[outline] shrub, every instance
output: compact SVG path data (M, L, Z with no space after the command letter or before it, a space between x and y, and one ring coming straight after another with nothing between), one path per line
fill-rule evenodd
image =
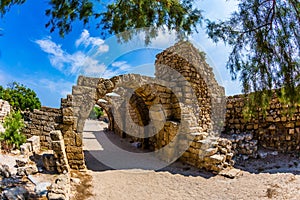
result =
M21 110L23 111L27 109L27 108L31 110L32 111L35 109L40 109L41 105L41 103L37 95L32 89L28 88L22 84L16 82L12 82L14 83L9 84L7 88L5 90L1 85L0 88L0 99L7 100L14 110Z
M15 147L20 149L20 145L26 142L26 137L20 132L21 130L24 126L24 124L21 113L18 110L17 112L13 112L5 118L3 126L5 129L5 131L1 133L0 134L0 141L4 143L3 147L4 146L10 147L8 148L11 149Z
M102 115L103 117L104 113L102 109L103 108L97 107L99 106L94 106L94 107L89 116L90 119L99 119Z

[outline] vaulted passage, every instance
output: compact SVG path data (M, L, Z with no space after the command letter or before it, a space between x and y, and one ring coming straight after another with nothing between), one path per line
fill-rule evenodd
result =
M268 109L266 119L261 115L250 121L246 122L242 115L245 97L241 95L225 98L223 87L219 86L214 77L212 69L206 62L201 53L188 42L180 42L157 55L155 65L156 69L155 78L148 77L135 74L126 74L108 79L79 76L77 84L72 88L72 94L61 100L61 109L43 107L39 110L24 113L26 126L22 131L28 138L32 136L39 136L41 148L53 150L53 159L51 167L62 173L69 169L84 169L86 165L86 159L93 161L92 166L104 164L102 169L112 168L117 169L139 168L146 169L160 169L178 159L194 166L217 172L234 164L232 157L241 158L257 158L259 145L283 152L299 151L300 137L299 108L294 115L284 116L286 105L282 104L275 95ZM107 114L107 131L103 131L103 126L98 126L95 121L87 120L95 105L100 106ZM133 145L123 149L116 143L123 140L131 141ZM220 137L221 129L229 135L224 134ZM84 124L87 125L84 133ZM146 151L136 151L141 149Z
M68 136L82 138L83 127L88 116L93 107L96 103L105 109L109 117L109 125L108 129L123 138L129 138L133 141L141 144L141 147L152 151L153 156L167 162L173 162L179 158L183 161L198 167L204 167L211 168L211 166L203 164L205 159L209 161L206 154L202 155L203 150L210 148L210 145L202 145L211 142L204 140L209 136L216 136L220 128L218 124L222 123L222 118L221 114L224 113L223 101L224 93L224 89L218 85L213 75L212 68L207 65L197 49L187 42L181 42L157 55L156 65L156 77L154 78L132 74L118 76L110 79L79 77L77 86L73 86L72 99L72 106L75 128L72 129L72 134L69 134L70 130L63 132L64 137ZM67 154L71 168L81 168L82 162L72 158L72 150ZM220 169L224 166L219 163L227 162L227 158L224 154L217 162ZM71 144L66 144L67 147L73 148ZM82 145L75 148L82 148ZM210 153L210 156L215 155Z
M226 140L220 140L218 136L223 126L225 110L224 88L218 85L211 68L206 62L200 51L187 42L180 42L157 55L155 65L155 78L133 74L127 74L114 77L110 79L98 78L91 78L82 76L78 78L77 85L72 87L72 95L68 95L66 99L62 99L61 108L61 119L56 126L61 132L64 144L58 149L66 149L66 156L57 151L58 166L69 166L73 169L85 169L85 164L83 148L83 139L94 139L103 145L97 150L85 145L85 149L96 158L112 168L132 168L159 169L178 159L195 166L210 170L217 171L232 165L230 151ZM109 120L107 132L120 138L126 138L136 144L140 144L141 148L147 150L146 152L136 153L121 149L105 138L101 128L87 120L95 104L104 109ZM83 135L85 123L91 124L92 130L86 129L87 135Z

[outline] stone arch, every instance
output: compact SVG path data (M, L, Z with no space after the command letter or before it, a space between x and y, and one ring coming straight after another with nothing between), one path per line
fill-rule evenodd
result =
M200 108L199 116L199 125L202 129L203 132L208 132L213 135L215 135L221 131L225 118L225 91L223 87L219 85L215 78L212 67L207 64L205 60L205 54L201 52L190 43L184 41L178 43L171 47L156 55L156 71L155 76L160 79L168 81L173 81L179 77L169 75L172 74L172 70L176 70L180 74L189 82L197 98L197 101ZM183 87L183 95L188 100L190 96L186 96L186 90L191 89Z
M143 126L148 125L151 115L154 126L147 130L150 145L156 150L166 146L175 136L178 131L181 138L187 139L191 138L191 147L187 150L189 154L183 154L184 161L197 166L199 162L199 156L201 149L201 145L198 141L206 138L209 134L214 135L222 126L215 126L222 123L222 118L218 119L217 115L226 111L223 106L224 88L218 85L213 73L212 68L205 62L197 49L187 42L181 42L157 55L155 78L148 77L135 74L129 74L117 76L110 79L96 78L92 78L81 76L78 78L77 85L72 87L72 94L62 101L63 127L61 128L66 146L66 153L70 167L74 169L81 169L85 167L82 146L82 136L84 124L90 113L94 105L98 104L105 109L109 116L111 123L109 128L124 137L124 130L128 130L128 124L136 128L129 129L145 135L145 129ZM128 99L129 104L133 105L133 109L128 111L127 103L122 100L115 97L107 97L106 95L113 92ZM171 151L162 155L170 155L167 160L172 159L175 154L182 154L186 149L178 149L176 153L173 149L166 149L163 151ZM104 99L118 107L120 112L115 113L109 105L97 102L100 99ZM124 117L119 113L128 113L129 117ZM132 119L134 114L137 118L136 120ZM131 120L132 124L125 120ZM126 93L131 94L126 97ZM150 134L155 132L155 136ZM155 105L164 105L160 107Z

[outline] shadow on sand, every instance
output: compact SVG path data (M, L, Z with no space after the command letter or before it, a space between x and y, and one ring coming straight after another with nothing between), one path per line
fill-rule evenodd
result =
M86 165L89 170L96 171L116 170L114 168L107 165L100 161L99 157L103 156L115 160L120 160L120 162L126 162L127 159L132 162L131 158L125 158L121 155L117 155L120 149L127 152L131 152L134 154L140 154L140 156L135 160L134 167L127 167L121 168L121 170L134 169L145 169L143 161L148 164L152 162L160 162L156 160L149 160L149 158L142 158L145 153L149 152L133 146L128 138L121 138L112 132L108 132L100 130L95 131L88 128L88 131L84 132L83 138L85 147L84 150ZM268 173L272 174L281 173L291 173L296 175L300 175L300 159L291 154L280 154L276 155L277 156L269 155L263 159L249 159L245 161L238 161L234 167L241 170L256 174L261 173ZM171 163L153 171L160 172L168 172L172 174L180 174L184 176L201 176L205 178L210 178L216 175L214 174L178 161ZM89 148L96 144L101 145L97 149ZM110 146L116 146L117 149L112 150Z

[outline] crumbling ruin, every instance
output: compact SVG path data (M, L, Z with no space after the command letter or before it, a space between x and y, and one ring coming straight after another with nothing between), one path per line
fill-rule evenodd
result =
M109 129L122 137L132 137L133 140L141 142L143 148L152 149L163 161L172 162L179 158L184 162L200 168L218 172L234 164L233 157L235 153L255 157L258 143L278 150L289 151L298 150L300 146L299 117L300 110L293 116L286 118L280 115L274 115L274 109L279 114L281 107L275 103L271 105L272 111L263 124L259 126L260 120L255 120L246 124L242 115L243 100L240 96L226 98L224 90L215 80L212 68L208 65L200 52L188 42L180 42L157 55L155 78L132 74L117 76L110 79L84 77L80 75L76 86L73 86L72 94L61 100L61 109L43 108L27 114L27 126L23 132L28 136L39 135L42 148L53 149L56 168L60 172L70 169L84 169L85 165L82 144L83 127L94 105L97 104L105 110L109 118ZM228 138L223 138L219 136L223 130L232 135ZM278 126L282 134L274 130ZM113 92L114 96L110 96Z

